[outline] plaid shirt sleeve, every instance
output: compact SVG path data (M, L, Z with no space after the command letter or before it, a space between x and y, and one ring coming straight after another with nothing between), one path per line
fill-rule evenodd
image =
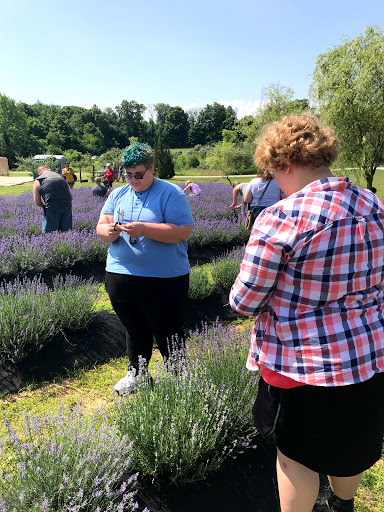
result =
M281 210L268 208L268 215L262 213L255 224L248 243L243 261L240 268L240 272L231 290L229 300L232 308L242 314L250 316L257 316L273 296L279 278L293 250L297 237L296 228L293 222Z

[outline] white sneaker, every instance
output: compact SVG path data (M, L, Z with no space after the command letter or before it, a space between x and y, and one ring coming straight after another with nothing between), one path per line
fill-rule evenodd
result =
M152 376L148 371L144 372L140 372L137 376L137 372L135 368L130 368L127 373L126 376L121 379L115 384L114 389L122 396L126 396L130 394L135 393L140 385L144 382L152 381Z

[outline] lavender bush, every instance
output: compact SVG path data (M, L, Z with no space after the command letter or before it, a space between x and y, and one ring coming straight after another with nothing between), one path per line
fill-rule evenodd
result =
M47 268L60 268L73 266L77 261L98 262L105 261L108 248L108 244L99 239L95 232L97 221L105 200L92 196L91 187L83 187L74 190L73 211L73 230L65 233L41 234L41 209L34 206L32 192L25 192L18 196L8 195L0 197L0 251L2 255L2 262L0 266L0 275L9 275L38 273ZM222 183L200 183L202 194L189 198L194 220L194 230L188 241L190 246L200 246L233 241L244 242L248 239L249 233L244 227L238 214L228 207L232 199L232 190L230 186Z
M5 283L0 285L0 350L3 356L16 362L24 357L31 351L40 349L56 334L64 328L73 330L86 327L92 319L96 302L99 295L99 289L94 285L92 280L85 281L70 275L65 278L57 277L54 282L54 289L50 289L42 281L40 277L17 279L13 282Z
M217 325L210 328L206 327L200 332L191 333L192 337L186 352L176 352L168 362L168 371L165 375L160 371L155 375L153 392L148 384L143 384L140 392L132 399L122 400L119 406L118 423L121 432L133 441L132 452L132 463L136 470L153 477L162 476L176 484L190 482L204 478L207 472L218 469L222 463L232 452L245 450L255 432L251 416L251 409L256 393L258 375L247 371L244 366L250 335L249 331L244 332Z
M190 299L195 300L202 300L209 296L213 291L213 284L210 280L209 272L206 268L203 267L199 268L192 268L190 272L190 282L188 295Z
M245 251L245 246L240 246L218 258L215 261L211 266L212 277L215 284L221 286L224 290L229 291L235 281L240 269L240 265L243 259Z
M131 457L132 445L124 436L120 436L109 420L105 412L100 412L89 418L82 415L77 404L71 413L67 413L62 406L56 414L50 413L42 418L33 417L25 413L24 432L20 435L16 434L3 413L6 435L1 444L3 465L9 466L7 470L0 470L0 512L40 512L44 511L61 512L118 512L135 510L137 505L134 499L136 474L124 480L123 476L131 470ZM12 454L8 453L11 447Z
M189 298L193 300L203 300L213 292L214 285L218 285L229 291L235 280L239 272L241 262L243 258L245 250L245 246L240 246L218 258L211 264L207 264L201 267L192 267L190 274Z

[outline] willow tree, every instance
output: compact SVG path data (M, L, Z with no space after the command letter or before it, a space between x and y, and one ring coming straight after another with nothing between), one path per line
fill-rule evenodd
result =
M373 177L378 166L384 163L384 33L375 27L367 27L362 34L352 40L345 38L342 45L334 47L325 53L318 56L311 86L311 95L316 102L321 119L334 128L341 142L341 152L338 162L344 166L357 167L364 173L368 188L372 188Z

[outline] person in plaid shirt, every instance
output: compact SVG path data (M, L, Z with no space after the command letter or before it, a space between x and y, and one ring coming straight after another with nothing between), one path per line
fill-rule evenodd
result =
M354 511L353 499L363 473L381 457L384 421L384 205L372 192L357 187L346 178L335 177L329 170L338 153L338 141L330 127L321 127L311 114L297 116L288 116L268 127L258 144L255 155L256 164L274 174L275 179L287 198L264 210L255 222L238 276L230 292L230 305L238 312L255 318L247 366L251 371L262 367L258 395L253 408L255 425L264 437L274 435L278 450L277 471L282 512L312 512L319 489L319 472L329 475L330 489L326 504L314 510Z

